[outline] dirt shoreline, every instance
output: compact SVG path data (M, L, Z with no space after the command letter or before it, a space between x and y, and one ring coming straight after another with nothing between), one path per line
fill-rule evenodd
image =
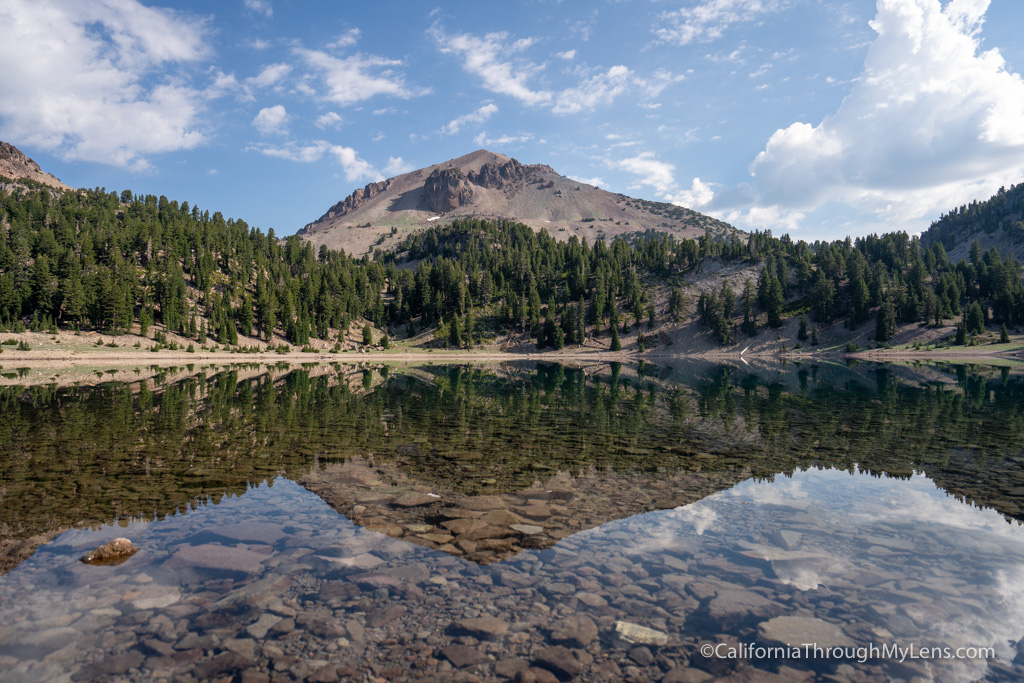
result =
M131 341L143 339L134 335L109 338L121 342L115 347L85 342L65 332L56 337L45 333L0 333L0 341L11 340L29 343L30 350L20 350L9 342L0 346L0 367L8 370L20 367L49 368L71 368L81 366L101 366L259 363L263 364L346 363L406 363L410 364L539 361L593 363L686 360L713 361L717 359L733 361L747 359L792 361L835 360L856 360L874 362L901 361L1024 361L1024 348L1000 346L949 347L927 351L912 349L867 349L851 352L841 348L740 351L708 349L678 352L659 347L640 354L634 347L617 351L573 348L554 351L502 351L485 347L471 350L421 349L348 349L336 353L323 348L316 351L292 350L286 353L268 350L253 353L203 349L195 351L161 349L155 352L146 346L131 346Z
M884 350L804 353L796 352L756 353L714 352L685 353L590 352L558 351L523 353L458 351L424 352L403 352L371 351L355 353L295 352L284 354L273 352L250 353L208 352L195 353L162 351L158 353L141 351L129 352L56 354L49 351L33 350L0 354L0 367L16 367L12 364L59 367L92 364L113 365L146 363L159 365L189 363L216 364L259 363L350 363L378 362L425 363L444 362L448 363L534 361L630 362L678 359L713 360L718 358L731 360L750 359L775 359L788 361L822 359L853 359L867 361L908 360L973 360L992 359L1024 361L1020 352L986 352L975 349L947 350L939 352Z

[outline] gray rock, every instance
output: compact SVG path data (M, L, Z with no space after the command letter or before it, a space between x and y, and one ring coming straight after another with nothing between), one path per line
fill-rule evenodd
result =
M662 646L668 643L668 634L663 632L626 621L619 620L615 622L615 628L618 635L627 642L640 645L649 645Z
M290 577L273 575L261 579L229 593L223 598L209 607L210 611L234 607L241 604L245 604L260 607L265 605L288 588L291 582Z
M462 619L454 623L454 627L457 632L467 634L482 640L498 640L504 637L508 632L508 623L502 620L492 616L482 616L482 617Z
M598 628L592 619L585 615L574 615L557 621L553 624L551 632L551 640L576 648L585 648L598 637Z
M536 663L558 675L569 678L573 678L578 675L582 667L577 659L569 649L563 646L555 646L541 649L535 656Z
M269 630L279 623L283 618L269 613L260 616L257 621L247 627L245 631L255 638L260 639L265 638Z
M475 649L461 644L452 644L442 650L441 653L451 664L457 668L463 668L481 663L487 660L487 656Z
M257 573L263 570L262 562L266 560L267 556L241 548L231 547L212 544L204 544L193 546L185 546L178 550L166 563L171 566L187 566L227 571L234 571L248 573Z
M221 525L212 530L218 535L237 541L263 543L273 545L285 536L279 525L263 522L246 522L242 523Z
M766 641L782 643L789 646L796 647L807 645L816 645L823 648L853 646L854 642L836 625L814 617L780 616L761 623L758 630L759 639Z

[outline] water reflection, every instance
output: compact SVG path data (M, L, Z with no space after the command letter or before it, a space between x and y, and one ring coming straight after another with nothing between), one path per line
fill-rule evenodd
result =
M967 680L1020 678L1022 531L1022 383L1014 374L934 368L915 374L900 368L772 368L646 365L571 369L558 366L392 370L334 367L274 372L252 368L160 384L110 385L94 389L0 389L3 501L0 511L10 570L0 581L0 679L6 680L258 676L299 680L452 678L469 673L486 678L704 680L710 677ZM704 657L703 643L790 643L811 634L819 644L994 647L993 657L969 660L737 660ZM119 567L89 567L77 561L83 553L117 536L131 537L141 551Z

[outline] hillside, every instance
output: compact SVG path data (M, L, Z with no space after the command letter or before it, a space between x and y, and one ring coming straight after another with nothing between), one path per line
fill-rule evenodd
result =
M421 201L447 202L447 218L394 237L394 245L373 259L357 258L295 235L282 241L235 219L162 197L91 190L57 193L34 181L0 186L0 331L24 336L0 340L24 351L43 336L63 350L84 341L98 345L202 352L256 350L338 352L396 346L407 351L480 349L516 353L561 350L668 354L777 353L800 347L843 352L856 347L894 345L966 346L1009 339L1024 327L1024 288L1019 261L995 249L971 249L970 260L951 260L937 238L928 244L902 233L810 244L761 232L694 239L656 230L630 234L629 239L580 239L509 220L454 216L455 212L489 196L484 189L530 173L511 159L495 167L484 153L476 170L459 167L430 171ZM341 205L334 216L367 215L394 186ZM630 199L626 210L643 211L644 204Z
M9 185L14 181L19 181L24 185L26 180L35 183L40 183L61 191L67 191L73 189L52 175L43 171L36 162L30 159L18 148L8 143L0 141L0 186Z
M480 150L464 156L365 186L330 208L323 216L299 230L300 235L317 246L322 245L357 256L394 247L408 235L437 224L468 217L516 221L539 231L546 231L563 241L574 235L581 239L611 238L653 229L682 237L698 237L709 231L712 235L723 236L736 232L730 225L680 206L629 198L562 176L546 165L525 165L505 155Z
M1024 254L1024 183L1001 189L989 200L975 201L952 210L933 223L921 237L922 243L929 246L935 243L941 243L953 261L969 257L972 243L977 240L983 252L994 247L1002 253Z

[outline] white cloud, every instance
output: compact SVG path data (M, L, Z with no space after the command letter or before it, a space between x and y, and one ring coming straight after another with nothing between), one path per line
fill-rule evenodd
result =
M381 180L384 176L368 162L362 158L353 148L331 144L321 139L302 146L290 143L284 146L256 145L248 147L246 151L255 151L270 157L283 159L301 163L311 163L319 161L326 156L334 158L341 167L346 180L352 182L363 180ZM387 166L393 168L405 163L400 159L390 158Z
M477 124L485 122L494 114L498 112L498 107L491 102L471 112L458 117L452 120L441 129L441 133L452 135L459 133L462 127L468 124Z
M346 180L351 182L363 179L376 180L384 179L382 174L371 166L368 162L362 159L355 150L349 147L337 146L332 146L329 151L342 167Z
M414 166L400 157L389 157L388 161L383 168L383 172L386 176L391 177L403 174L415 170L415 166Z
M301 163L312 163L320 160L332 146L325 141L315 141L310 145L300 146L290 143L282 148L268 145L254 145L246 148L246 151L255 151L270 157L283 159Z
M272 4L267 0L244 0L244 6L252 12L263 15L268 18L272 17L273 13Z
M90 160L143 170L149 166L146 155L195 147L205 141L199 117L204 94L187 84L178 71L179 66L199 62L211 55L205 20L167 9L146 7L134 0L96 0L92 2L57 0L45 4L28 0L5 0L0 6L0 24L4 27L0 50L0 137L56 153L66 160Z
M697 42L703 42L720 38L730 26L737 23L753 21L766 14L778 11L785 5L781 0L704 0L692 7L685 7L675 11L662 14L661 18L665 25L655 28L654 33L663 41L681 45Z
M328 44L328 47L338 49L342 49L356 44L361 36L361 31L357 28L352 28L341 35L334 41Z
M669 85L683 81L687 76L684 74L675 74L665 69L658 69L649 78L634 78L635 82L644 92L647 97L652 98L658 97Z
M587 177L580 177L569 175L568 178L587 184L602 188L607 188L608 186L604 179L599 177L585 178Z
M657 193L663 197L677 189L674 177L675 166L670 163L658 160L653 152L644 152L636 156L611 162L610 165L614 168L621 169L638 176L638 184L653 187Z
M315 125L321 129L332 128L339 129L344 121L341 116L335 112L331 111L319 116L315 121Z
M246 84L256 87L268 87L278 83L292 71L292 66L282 63L274 63L264 67L257 76L246 79Z
M258 38L254 38L248 41L247 45L252 49L260 51L268 49L271 47L271 43L269 41Z
M839 202L887 220L924 222L972 197L984 196L1024 175L1024 82L1018 74L1008 72L997 49L981 52L977 35L989 0L955 0L943 8L938 0L878 0L877 14L871 25L878 35L868 51L863 72L836 112L815 125L798 122L775 132L751 165L761 205L799 212L816 208L827 202Z
M299 48L294 51L313 69L318 72L326 89L322 96L326 99L342 106L347 106L378 95L388 95L405 99L429 93L428 89L407 86L403 75L395 72L393 68L402 65L400 61L372 55L359 54L341 58L335 57L324 52Z
M447 35L435 24L430 30L442 53L457 55L462 58L464 70L481 78L485 87L493 92L510 96L528 105L540 105L549 103L553 96L549 90L532 90L526 83L541 71L542 67L525 60L513 58L515 54L529 47L534 41L528 38L507 43L508 33L490 33L481 38L468 34Z
M633 73L626 66L618 65L610 68L607 72L598 74L582 82L579 86L562 91L558 94L552 111L557 114L571 114L586 110L592 110L598 106L610 104L615 98L624 93L629 89Z
M575 59L576 54L576 50L572 49L567 51L556 53L556 56L564 60L570 61Z
M690 189L681 191L675 194L671 199L672 203L678 204L685 207L696 209L706 206L713 200L715 195L714 191L710 185L701 181L699 177L695 177L692 182Z
M533 140L534 136L529 133L522 133L518 135L503 135L497 139L488 138L486 132L482 130L473 140L475 145L483 148L496 147L501 147L520 144Z
M274 105L276 106L261 109L255 117L252 123L263 135L279 134L283 134L286 130L290 118L283 105Z

